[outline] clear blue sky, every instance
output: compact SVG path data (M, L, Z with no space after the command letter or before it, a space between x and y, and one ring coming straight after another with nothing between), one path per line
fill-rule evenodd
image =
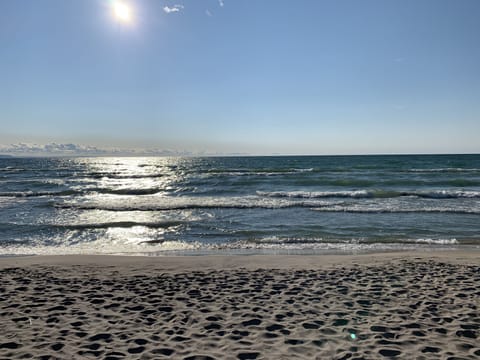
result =
M112 16L112 0L0 0L0 144L23 142L68 142L106 147L187 149L191 151L302 154L418 153L480 152L480 0L308 0L224 0L223 4L217 0L123 0L132 8L131 23L123 23Z

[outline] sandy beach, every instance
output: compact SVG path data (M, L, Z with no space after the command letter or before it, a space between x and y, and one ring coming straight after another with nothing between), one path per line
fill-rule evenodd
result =
M478 252L443 251L431 252L328 256L216 256L162 257L78 256L44 256L0 259L0 359L121 359L125 358L158 359L373 359L389 358L410 359L480 359L480 258Z

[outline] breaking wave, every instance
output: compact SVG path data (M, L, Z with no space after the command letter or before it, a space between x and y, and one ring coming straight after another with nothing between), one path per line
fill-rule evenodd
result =
M448 190L418 191L405 191L383 190L354 190L352 191L329 191L317 192L295 191L289 192L283 191L269 192L257 191L257 195L266 197L287 198L392 198L409 196L422 198L441 199L468 198L480 198L480 191Z
M328 199L324 196L308 197L303 192L300 196L273 196L269 197L249 196L227 197L211 197L201 196L195 197L177 196L156 196L137 198L122 197L118 198L110 196L94 197L80 201L59 201L51 202L50 206L67 209L89 210L126 211L160 211L206 209L272 209L305 208L321 212L383 213L441 213L480 214L480 208L477 203L470 202L466 203L462 202L458 203L453 200L442 202L438 202L430 200L422 200L414 201L399 199L387 199L357 200L356 198L352 200Z

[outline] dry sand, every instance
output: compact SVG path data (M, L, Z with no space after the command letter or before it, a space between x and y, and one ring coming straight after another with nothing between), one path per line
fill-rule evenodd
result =
M251 256L141 257L75 256L15 258L0 259L0 358L126 359L375 359L390 358L413 359L480 359L480 260L478 252L423 252L348 256Z

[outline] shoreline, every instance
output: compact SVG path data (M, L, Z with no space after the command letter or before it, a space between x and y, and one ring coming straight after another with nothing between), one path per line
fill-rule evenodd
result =
M438 359L448 358L477 359L480 355L480 258L476 252L460 251L439 251L365 254L359 255L306 255L194 256L146 257L94 255L17 257L0 259L0 330L0 358L18 359L27 357L65 359L77 358L88 359L100 358L112 360L129 358L198 360L203 359Z
M111 257L158 258L181 257L219 257L223 256L227 257L270 256L274 257L285 256L323 257L338 256L344 257L353 256L358 256L400 254L416 254L449 252L466 253L476 253L480 255L480 246L471 244L461 245L441 245L421 244L410 247L408 247L403 244L397 248L396 247L382 248L369 248L365 247L356 249L355 248L347 250L338 248L324 249L305 249L301 248L281 249L270 248L220 249L206 249L150 251L112 252L66 252L52 253L48 252L28 253L17 253L15 252L0 254L0 261L3 259L26 258L43 257L78 257L99 256Z
M33 255L25 256L19 255L0 257L0 269L13 266L56 265L62 265L66 266L73 265L124 266L154 266L159 269L175 271L190 270L197 268L212 269L237 268L241 267L252 268L277 268L281 269L296 268L306 268L311 269L334 265L363 264L386 262L400 258L412 258L433 259L461 263L467 263L472 262L480 265L480 251L476 249L463 250L437 249L430 250L370 252L357 254L345 253L323 254L260 254L256 253L246 254L236 254L180 255L113 255L97 254L51 255Z

